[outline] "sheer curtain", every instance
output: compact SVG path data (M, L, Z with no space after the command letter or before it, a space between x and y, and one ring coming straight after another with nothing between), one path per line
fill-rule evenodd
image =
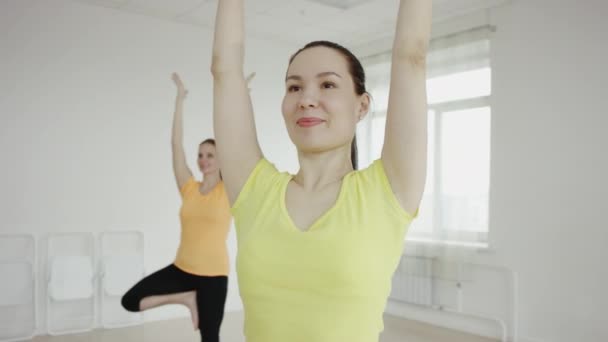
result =
M428 123L428 170L426 186L418 217L411 226L407 236L406 253L421 254L452 254L451 258L465 257L470 248L449 248L455 246L488 247L488 216L490 160L491 86L490 44L493 27L485 26L432 40L427 61L427 88L429 108ZM368 88L373 98L372 113L357 127L360 153L360 163L363 168L380 156L384 135L390 75L390 56L390 51L362 59L366 70Z

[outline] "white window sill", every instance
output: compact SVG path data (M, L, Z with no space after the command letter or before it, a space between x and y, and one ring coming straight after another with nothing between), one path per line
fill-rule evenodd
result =
M420 238L407 238L404 244L404 249L403 254L416 256L435 257L440 258L448 256L469 256L483 254L494 254L495 250L487 243L481 243L458 241L450 241L446 240L442 241Z

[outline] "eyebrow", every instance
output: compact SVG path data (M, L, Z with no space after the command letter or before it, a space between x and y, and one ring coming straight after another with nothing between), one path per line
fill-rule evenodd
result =
M338 77L341 78L343 77L334 72L323 72L316 75L317 78L320 78L333 75ZM291 80L295 80L297 81L302 80L302 77L297 75L292 75L287 77L286 77L285 81Z

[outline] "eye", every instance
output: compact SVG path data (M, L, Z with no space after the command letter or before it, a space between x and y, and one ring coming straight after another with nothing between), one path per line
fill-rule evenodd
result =
M200 152L198 155L198 158L202 158L203 156Z
M296 92L302 89L300 88L302 87L300 87L296 85L290 85L292 86L288 86L288 92Z
M327 89L329 89L336 88L336 84L332 82L326 81L328 82L323 82L322 84L322 88Z

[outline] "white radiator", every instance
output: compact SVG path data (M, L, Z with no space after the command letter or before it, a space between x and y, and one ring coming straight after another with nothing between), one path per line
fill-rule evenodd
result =
M392 290L389 299L414 304L425 306L433 306L433 259L425 257L413 256L403 256L394 274L392 281Z

